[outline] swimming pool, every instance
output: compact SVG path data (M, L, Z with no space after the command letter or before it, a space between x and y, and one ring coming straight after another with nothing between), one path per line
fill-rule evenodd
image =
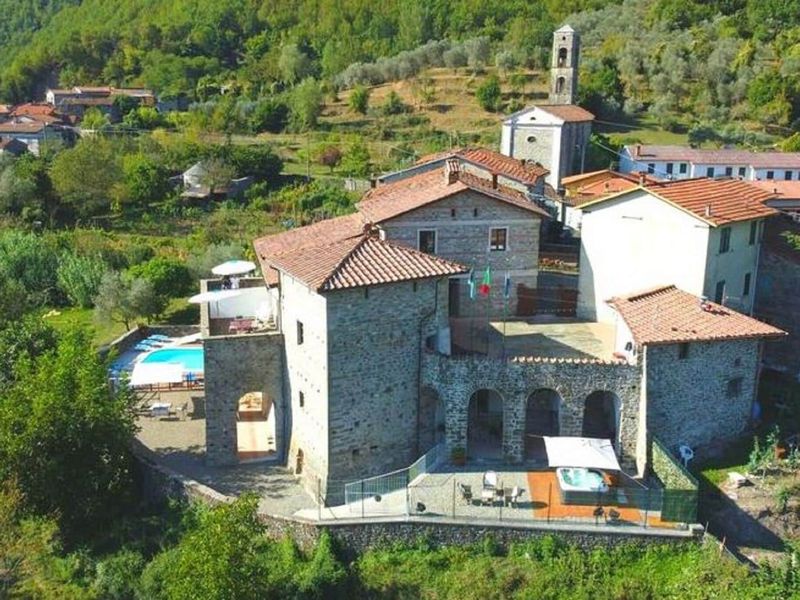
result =
M186 347L164 348L157 349L144 355L140 362L145 363L178 363L183 366L183 370L187 372L202 373L204 370L204 351L202 346L188 346Z

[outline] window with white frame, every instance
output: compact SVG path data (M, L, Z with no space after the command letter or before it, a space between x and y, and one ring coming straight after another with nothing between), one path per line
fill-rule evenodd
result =
M499 228L490 228L489 249L491 251L506 251L507 249L508 227L501 227Z
M422 229L418 231L418 250L425 253L431 254L435 254L436 250L436 230L432 229Z

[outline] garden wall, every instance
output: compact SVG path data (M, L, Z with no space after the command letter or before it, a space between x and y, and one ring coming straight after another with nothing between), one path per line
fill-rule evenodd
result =
M651 469L664 485L661 513L662 520L691 523L697 522L698 482L688 471L677 462L658 439L653 438L651 448Z

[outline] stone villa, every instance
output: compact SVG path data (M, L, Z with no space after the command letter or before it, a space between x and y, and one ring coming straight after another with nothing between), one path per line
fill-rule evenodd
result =
M553 214L549 200L563 177L575 172L594 117L574 104L579 43L576 32L563 28L555 33L552 104L532 107L503 122L503 153L475 147L426 157L410 168L380 177L357 205L357 212L254 240L263 278L242 280L242 293L228 306L202 305L201 322L205 352L206 438L208 463L219 466L260 458L290 467L308 489L327 497L349 482L403 468L440 443L450 452L463 449L470 460L541 464L544 436L577 436L610 439L623 468L634 477L649 474L653 437L674 451L682 443L698 449L734 438L746 428L754 404L764 341L783 337L785 332L750 317L752 301L733 302L732 288L754 291L762 222L775 212L762 202L765 193L743 182L702 179L668 183L626 181L625 189L585 202L577 305L565 313L558 298L547 304L539 293L547 275L539 270L540 230ZM240 453L238 438L243 399L256 398L269 417L263 454ZM230 327L233 320L251 317L259 326L243 334ZM219 288L220 281L203 281L203 291Z

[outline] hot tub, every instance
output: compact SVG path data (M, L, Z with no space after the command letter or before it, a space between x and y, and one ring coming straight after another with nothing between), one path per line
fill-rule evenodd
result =
M609 501L609 495L615 495L605 482L603 474L600 470L575 467L564 467L555 469L559 487L562 504L599 504Z

